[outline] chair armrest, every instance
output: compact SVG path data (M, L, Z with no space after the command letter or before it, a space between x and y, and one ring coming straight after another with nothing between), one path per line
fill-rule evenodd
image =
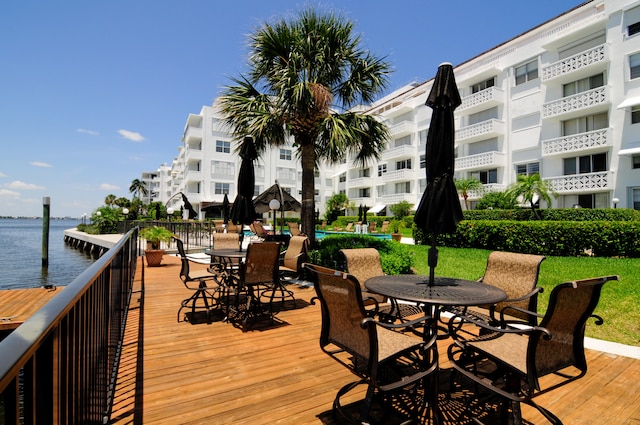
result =
M510 315L504 312L511 310L520 312L534 319L540 318L544 317L541 314L524 309L514 306L509 305L503 308L500 313L500 317L499 321L502 327L507 325L509 321L505 319L505 315Z
M456 338L457 332L461 321L469 323L493 333L505 334L506 333L529 334L537 332L543 333L545 338L550 339L551 335L550 331L545 328L537 326L527 326L523 328L508 326L506 322L501 322L499 326L494 326L483 320L479 320L471 315L462 313L458 314L454 314L450 319L448 323L449 333L455 340L460 340L460 338ZM531 313L534 314L538 316L536 313Z

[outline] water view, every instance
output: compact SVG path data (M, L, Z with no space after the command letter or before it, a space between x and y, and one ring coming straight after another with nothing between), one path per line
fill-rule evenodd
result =
M0 285L0 289L29 288L40 287L45 285L66 286L96 260L89 255L64 243L64 230L74 228L81 220L62 220L50 219L48 268L42 269L42 240L43 234L42 218L37 219L0 219Z

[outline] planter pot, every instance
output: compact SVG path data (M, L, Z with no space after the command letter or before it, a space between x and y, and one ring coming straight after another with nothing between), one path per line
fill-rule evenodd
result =
M400 242L402 237L402 234L400 233L393 233L391 234L392 240Z
M161 265L162 259L165 252L162 248L158 250L145 250L145 255L148 267L156 267Z

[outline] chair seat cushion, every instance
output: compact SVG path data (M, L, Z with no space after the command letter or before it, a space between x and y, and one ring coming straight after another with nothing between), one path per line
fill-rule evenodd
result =
M423 342L422 339L412 334L407 334L377 326L378 340L378 361L382 362L405 350L418 346Z
M504 333L497 337L493 334L488 335L484 338L480 337L476 340L469 342L468 345L476 349L500 360L504 363L516 369L526 375L526 364L528 341L528 337L514 333Z

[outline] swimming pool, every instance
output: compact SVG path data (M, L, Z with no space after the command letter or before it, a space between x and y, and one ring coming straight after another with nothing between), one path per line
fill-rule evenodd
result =
M324 230L316 230L315 235L316 239L321 239L326 236L339 235L360 235L360 234L352 232L327 231ZM362 234L362 236L372 236L381 239L391 239L391 234L366 233L368 234Z

